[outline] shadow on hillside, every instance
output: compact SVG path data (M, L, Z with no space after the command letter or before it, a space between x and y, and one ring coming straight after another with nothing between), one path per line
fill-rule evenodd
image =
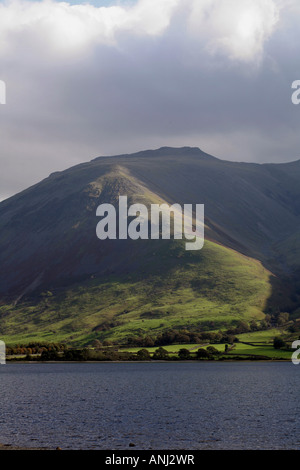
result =
M283 275L281 276L276 276L272 275L270 280L272 288L271 294L267 301L265 309L265 314L276 314L282 312L287 312L292 316L290 317L297 316L292 312L300 308L300 270L295 272L290 276Z

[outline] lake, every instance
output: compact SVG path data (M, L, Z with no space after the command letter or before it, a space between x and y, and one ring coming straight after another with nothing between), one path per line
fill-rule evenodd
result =
M300 366L287 362L248 362L220 363L197 362L115 363L54 363L8 364L0 366L0 443L24 446L72 449L128 449L130 443L135 444L135 449L183 449L187 450L204 449L300 449Z

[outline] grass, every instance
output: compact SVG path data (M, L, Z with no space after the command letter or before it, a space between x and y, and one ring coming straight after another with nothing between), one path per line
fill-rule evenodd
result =
M280 335L286 334L286 330L282 328L272 328L267 330L244 333L239 335L236 335L239 340L244 342L261 343L259 342L266 343L272 343L274 338L277 336L282 336Z
M1 337L7 344L26 343L33 341L64 342L74 345L82 346L90 343L95 339L123 342L128 336L155 335L169 328L206 329L208 323L211 330L224 329L239 320L259 320L264 318L263 309L271 291L270 274L259 262L206 240L203 250L197 251L185 251L183 242L174 240L158 243L156 252L146 258L141 270L118 277L93 278L67 289L47 292L34 298L28 298L16 306L8 305L0 306L1 325L0 330Z
M290 359L292 354L290 351L280 350L274 349L272 345L267 345L251 346L239 343L238 342L235 346L228 354L240 355L259 356L264 356L272 358L279 358Z
M180 349L188 349L191 353L195 352L201 347L203 347L199 344L193 344L187 343L189 344L176 344L163 346L163 348L169 352L170 353L176 354L178 353ZM158 347L159 346L154 346L152 347L134 347L130 348L124 347L125 348L120 348L120 351L125 351L135 353L142 349L147 349L150 354L153 354Z

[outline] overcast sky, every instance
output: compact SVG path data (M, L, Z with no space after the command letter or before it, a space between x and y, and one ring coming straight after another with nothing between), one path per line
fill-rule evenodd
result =
M300 159L300 107L291 103L292 82L300 78L300 0L97 0L87 3L79 2L9 0L0 2L0 79L6 83L6 104L0 104L0 199L10 196L48 176L51 172L64 169L83 161L88 161L100 155L111 155L167 146L195 146L222 159L255 162L282 162Z

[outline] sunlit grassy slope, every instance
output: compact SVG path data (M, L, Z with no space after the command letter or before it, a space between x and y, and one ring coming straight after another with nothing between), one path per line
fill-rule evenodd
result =
M1 323L1 338L9 344L41 340L46 341L62 341L72 344L84 345L91 343L93 339L108 339L122 341L129 335L156 334L171 327L187 327L191 330L200 327L218 330L229 326L238 320L262 319L264 305L270 293L270 273L257 261L246 257L232 250L206 240L203 249L198 251L186 251L182 241L160 240L149 261L144 258L141 269L127 274L102 278L95 277L66 289L43 292L37 297L21 302L17 306L5 305L0 307Z

